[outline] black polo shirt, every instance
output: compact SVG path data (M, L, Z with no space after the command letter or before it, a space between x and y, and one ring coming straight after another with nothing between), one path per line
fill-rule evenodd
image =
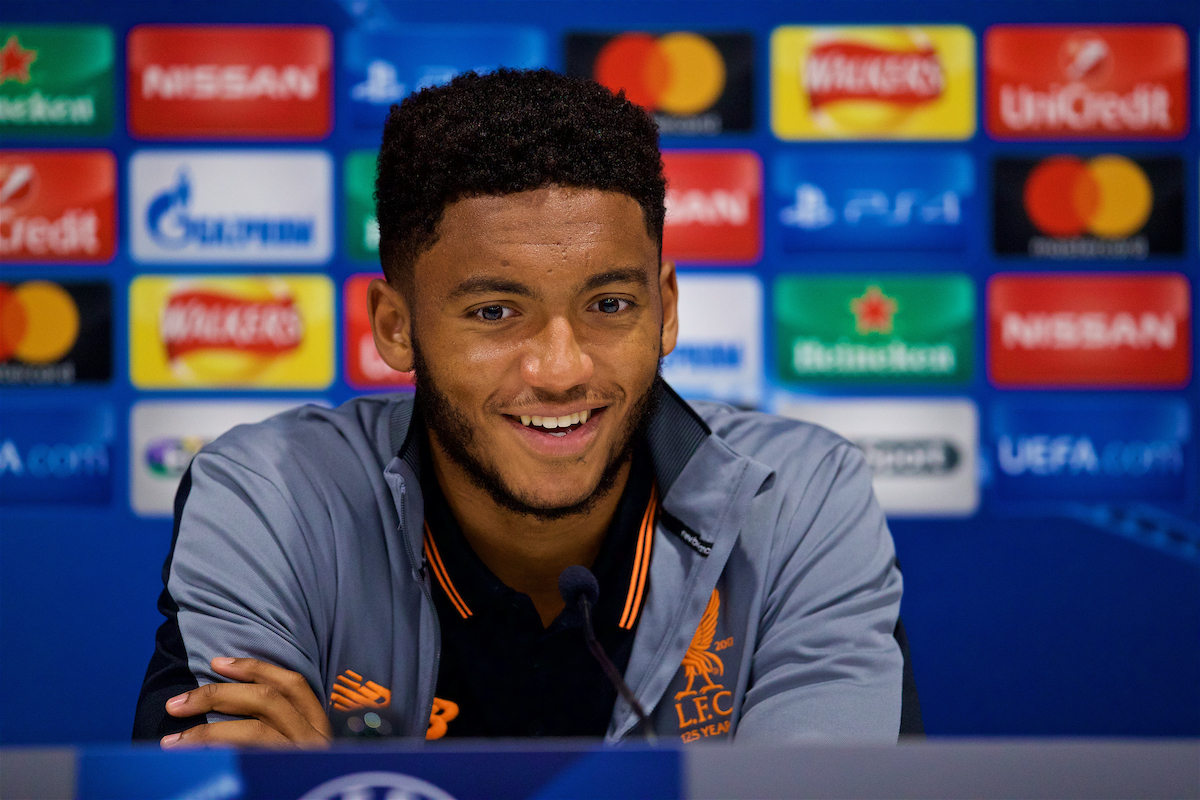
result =
M432 722L429 737L605 736L617 694L588 648L576 610L567 608L546 628L529 596L504 585L472 550L450 510L429 462L428 447L422 448L421 479L425 508L425 558L433 577L433 596L440 623L441 645L434 714L453 718L444 726ZM593 613L593 623L597 638L622 674L627 666L648 580L657 498L649 449L644 442L635 447L629 479L592 569L601 588Z

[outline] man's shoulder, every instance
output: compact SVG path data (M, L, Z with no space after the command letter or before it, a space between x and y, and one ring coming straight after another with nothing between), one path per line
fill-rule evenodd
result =
M813 423L763 412L742 409L712 401L691 401L690 404L715 435L736 452L754 459L776 470L797 471L808 471L830 456L858 452L853 444L834 432Z
M223 457L254 471L265 470L275 473L301 471L334 472L345 461L370 463L382 469L391 458L391 428L398 409L411 407L411 395L376 395L356 398L335 407L305 404L283 412L260 422L235 426L205 447L202 453Z

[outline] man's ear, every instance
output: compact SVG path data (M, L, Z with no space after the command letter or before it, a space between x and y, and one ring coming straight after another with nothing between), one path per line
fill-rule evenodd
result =
M373 279L368 287L367 300L373 335L376 347L384 362L397 371L408 372L413 369L413 363L411 311L407 299L384 279Z
M659 275L663 314L661 339L662 355L665 356L672 352L676 345L678 334L678 291L675 265L673 261L663 259Z

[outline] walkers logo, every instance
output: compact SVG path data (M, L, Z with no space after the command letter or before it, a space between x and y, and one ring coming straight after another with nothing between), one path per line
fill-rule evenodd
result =
M745 264L759 260L762 249L762 166L758 155L753 151L665 151L662 156L668 185L663 243L664 257L689 262Z
M778 409L781 414L821 425L848 439L861 450L872 473L874 491L884 511L891 516L971 516L979 506L977 471L979 428L977 407L970 399L887 399L856 399L783 402Z
M682 274L678 276L679 290L679 332L676 347L664 360L663 377L677 390L690 397L705 397L745 405L756 405L762 394L762 285L757 277L749 275L721 276Z
M178 151L142 151L134 154L130 162L132 250L135 259L144 263L280 263L321 264L332 255L332 163L327 153L316 151Z
M332 130L332 38L326 27L302 25L270 26L140 25L131 31L127 41L129 128L135 136L151 138L207 138L214 139L261 138L321 139Z
M1040 386L1053 387L1183 387L1190 380L1192 360L1190 290L1186 277L1175 274L1058 274L1050 275L997 275L988 285L988 360L991 382L1002 387Z
M130 286L131 381L140 388L222 387L325 388L333 379L333 287L327 277L295 275L247 277L199 276L138 276Z
M1000 501L1090 501L1100 503L1127 501L1184 502L1197 485L1194 438L1188 404L1184 399L1159 397L1118 398L1100 397L1068 400L1005 400L995 403L989 420L995 494Z
M569 75L591 78L615 92L623 89L627 98L653 114L662 135L713 135L728 131L749 131L753 128L754 62L753 35L740 33L714 33L674 32L659 36L636 32L615 35L571 34L566 37L566 70Z
M355 388L360 389L409 387L413 385L413 372L402 373L393 369L384 362L375 345L368 310L368 287L372 279L384 277L380 274L362 274L351 276L344 285L345 347L346 381Z
M681 662L686 684L683 689L674 694L675 708L679 721L680 739L686 743L703 738L727 736L730 730L730 716L732 712L732 692L713 680L714 675L719 677L725 673L724 662L717 652L733 646L735 639L731 636L720 640L716 639L721 598L719 590L714 588L700 622Z
M343 180L345 217L344 222L344 242L347 253L354 259L379 264L379 227L375 212L374 192L377 152L372 150L361 150L350 153L345 162Z
M130 417L130 502L134 511L141 516L170 516L173 512L174 497L181 478L200 449L236 425L254 423L296 407L300 401L256 402L242 401L204 402L143 401L134 405Z
M114 115L113 36L108 28L96 26L18 26L0 25L0 131L5 135L24 133L40 136L49 134L104 135L112 130Z
M26 151L0 150L0 262L107 263L115 253L115 213L116 169L113 154L102 150Z
M1085 159L1072 155L1057 155L1041 159L1001 158L995 161L994 245L997 253L1056 259L1140 259L1152 255L1183 253L1183 164L1178 157L1131 158L1121 155L1106 154Z
M6 400L0 434L0 507L32 505L104 505L111 497L115 420L113 410L105 404L47 407L47 403L23 404L18 401Z
M984 39L987 79L985 109L987 131L994 137L1015 139L1056 138L1181 138L1188 127L1188 58L1186 33L1176 25L1099 25L1086 27L999 25L989 28Z
M62 283L34 280L16 284L0 283L0 385L69 385L78 382L107 382L112 376L112 314L111 291L108 284L99 282Z
M459 74L470 71L482 74L502 67L531 70L548 64L546 36L537 28L501 25L405 25L402 29L371 32L352 30L345 35L343 50L353 127L379 134L391 106L412 92L446 83Z
M974 291L970 279L963 275L889 276L788 276L778 279L773 302L778 374L787 382L886 383L960 383L969 380L973 370Z
M780 139L969 139L975 131L975 41L968 27L950 26L876 27L867 26L817 27L783 26L773 30L771 37L772 130Z
M960 152L912 153L899 160L894 154L868 153L809 155L785 152L774 159L773 189L782 208L779 212L785 249L794 251L856 249L963 249L967 244L967 230L977 215L974 168L970 155Z

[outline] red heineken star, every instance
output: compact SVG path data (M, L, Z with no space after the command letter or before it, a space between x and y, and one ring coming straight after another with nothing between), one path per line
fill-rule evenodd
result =
M29 67L37 58L37 50L22 48L16 34L12 34L0 51L0 84L12 80L22 83L28 83L30 79Z
M898 309L898 302L884 294L878 286L870 285L861 297L853 298L850 302L850 310L855 316L855 327L858 334L876 333L889 334L893 329L893 318Z

